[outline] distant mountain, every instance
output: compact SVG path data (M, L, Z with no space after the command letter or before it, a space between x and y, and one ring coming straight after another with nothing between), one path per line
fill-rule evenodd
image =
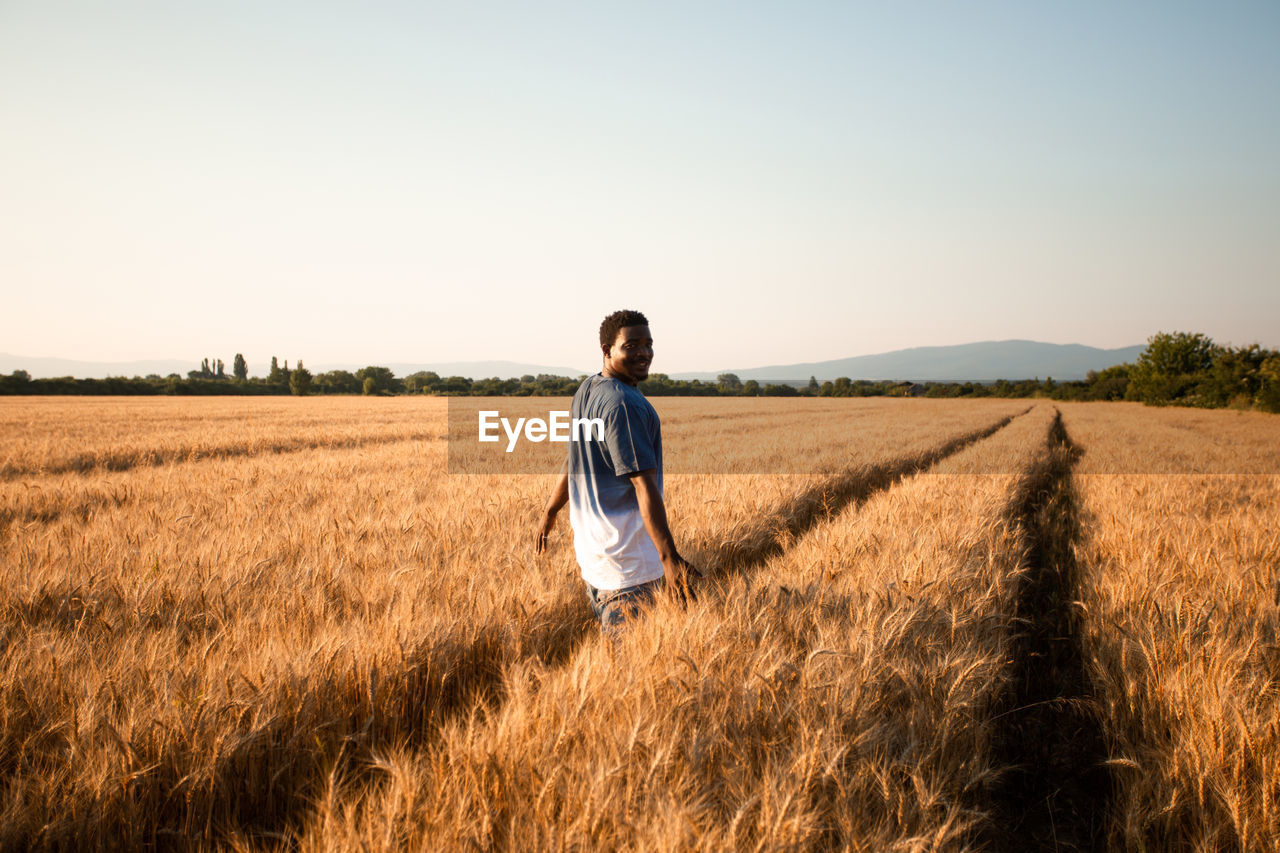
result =
M165 375L177 373L185 378L187 372L200 367L200 357L182 361L169 359L122 362L98 362L56 358L36 358L0 352L0 374L8 374L19 369L25 370L34 378L43 378L72 376L78 378L101 378L109 376L145 376L151 374ZM479 361L475 362L412 363L382 363L400 377L419 371L433 371L442 376L464 376L474 379L493 377L507 378L543 374L574 377L591 372L575 368L527 364L505 361ZM367 364L306 364L313 373L337 369L345 369L353 372ZM250 363L250 375L266 375L266 365ZM233 366L228 358L224 367L229 374Z
M108 376L145 376L151 374L165 376L171 373L178 373L184 377L188 371L200 368L200 358L185 361L173 360L147 360L123 362L98 362L56 358L40 358L0 353L0 373L7 374L19 369L27 371L33 378L71 377L82 378L104 378ZM232 367L228 361L227 367L228 373Z
M474 379L497 377L503 379L542 374L575 377L593 372L585 369L528 364L506 361L478 361L472 362L416 363L377 363L390 369L398 378L420 371L433 371L442 377L453 376L462 376ZM313 366L308 362L308 368L314 373L337 369L354 371L367 365L336 364Z
M1056 380L1083 380L1088 372L1135 360L1146 346L1137 345L1115 349L1102 349L1076 344L1055 344L1023 340L1007 340L944 346L917 347L878 354L819 362L724 370L708 373L675 373L672 378L713 380L721 373L733 373L743 380L807 380L811 375L822 381L843 377L854 379L926 381L1020 379L1052 377Z
M1116 349L1102 349L1074 344L1062 345L1023 340L1008 340L948 346L919 347L883 353L820 362L673 374L673 378L713 380L721 373L734 372L741 380L806 381L811 375L822 381L844 376L852 379L925 381L1019 379L1052 377L1058 380L1083 379L1089 370L1100 370L1116 364L1134 361L1145 347L1138 345ZM94 362L55 358L33 358L0 353L0 375L24 368L34 378L72 376L80 378L178 373L183 376L199 366L199 359L120 362ZM463 376L475 379L492 377L507 378L543 374L574 377L594 371L577 368L528 364L506 361L477 361L473 362L383 363L401 377L420 371L433 371L442 376ZM314 374L340 368L354 372L364 364L307 364ZM251 374L261 376L267 372L264 364L250 363Z

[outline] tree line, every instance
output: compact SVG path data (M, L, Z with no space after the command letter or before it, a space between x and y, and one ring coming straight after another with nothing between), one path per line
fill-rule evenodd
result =
M1052 377L988 382L928 382L854 380L846 376L820 383L812 376L807 383L761 383L725 372L712 381L674 379L658 372L639 385L648 396L912 397L1045 397L1060 400L1131 400L1153 405L1250 408L1280 412L1280 352L1259 347L1224 347L1200 333L1162 332L1152 336L1137 361L1090 372L1084 380L1054 381ZM92 379L61 378L33 379L22 369L0 378L0 394L160 395L265 395L358 394L377 396L409 394L495 396L567 396L573 394L583 378L544 374L507 378L442 377L429 370L398 377L386 366L368 366L355 371L333 370L312 375L300 359L293 369L273 356L266 376L250 377L244 355L236 353L229 376L221 359L206 358L184 378L178 374Z

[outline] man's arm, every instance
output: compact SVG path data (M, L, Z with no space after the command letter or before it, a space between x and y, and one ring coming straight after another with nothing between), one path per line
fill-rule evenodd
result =
M690 576L702 578L702 574L680 556L669 528L663 498L658 487L656 469L647 469L628 476L635 490L641 516L647 532L656 546L667 577L681 594L687 595Z
M552 493L536 526L534 546L534 554L540 554L545 550L548 534L553 529L558 512L568 503L568 460L566 459Z

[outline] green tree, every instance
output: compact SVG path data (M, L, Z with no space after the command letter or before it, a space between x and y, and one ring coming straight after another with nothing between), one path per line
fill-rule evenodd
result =
M372 393L366 390L365 393L387 394L400 393L405 389L403 385L389 368L378 366L367 366L357 371L355 375L368 387L367 380L372 379L374 383Z
M639 386L640 390L647 396L658 396L670 394L671 390L672 382L667 374L661 373L650 373L647 379L641 382Z
M188 371L188 378L195 379L201 378L208 379L216 378L208 358L203 358L199 370Z
M0 393L11 394L23 394L30 392L31 378L29 374L26 370L16 369L8 376L0 376Z
M1223 349L1217 355L1208 376L1199 385L1198 389L1208 404L1216 406L1247 406L1253 403L1262 387L1261 369L1267 358L1274 354L1255 343L1247 347Z
M410 393L430 393L441 378L434 371L419 371L405 377L403 381L406 391ZM526 380L532 384L534 377L530 376Z
M1280 355L1274 355L1264 360L1260 367L1259 374L1261 387L1256 396L1256 402L1260 409L1270 412L1280 412Z
M471 386L471 393L483 396L503 396L512 394L519 390L520 386L519 380L513 378L504 380L497 377L490 377L473 382Z
M948 385L942 383L930 382L926 384L925 397L932 398L942 398L948 396Z
M323 393L361 394L362 390L362 383L351 372L344 370L332 370L315 376L313 384L316 390Z
M305 368L301 359L298 360L297 366L289 375L289 384L291 393L297 396L304 396L310 393L312 385L312 374Z
M242 382L247 380L248 376L248 372L247 363L244 357L241 353L237 353L233 360L233 372L235 379Z
M759 396L760 392L760 386L758 380L750 379L743 384L743 394L747 396Z
M1127 399L1136 399L1148 404L1161 405L1178 402L1196 402L1194 393L1198 385L1206 379L1221 349L1208 337L1202 334L1181 332L1167 333L1160 332L1151 337L1130 373L1130 380L1126 395Z
M820 393L820 386L815 376L811 375L806 390L809 395L816 396Z
M365 377L362 386L364 395L369 396L376 394L378 389L376 380L372 377Z
M267 383L273 385L284 385L288 383L289 375L287 361L283 369L279 364L276 356L272 356L268 375L266 379Z
M1122 364L1109 367L1101 371L1089 371L1086 378L1086 389L1080 398L1087 400L1124 400L1129 383L1129 376L1132 365Z
M440 392L452 394L466 394L470 393L473 384L471 379L467 377L457 376L452 376L441 379L434 389Z
M738 393L742 389L742 384L738 376L732 373L722 373L717 378L717 385L721 392L725 393L734 394Z

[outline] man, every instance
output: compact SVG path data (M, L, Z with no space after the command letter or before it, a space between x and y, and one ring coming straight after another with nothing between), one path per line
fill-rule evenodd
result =
M663 497L661 435L658 415L636 386L647 377L654 352L648 322L641 312L625 310L608 315L600 326L603 371L584 380L575 395L570 416L575 419L600 419L604 424L603 440L571 440L569 457L535 531L535 554L543 551L559 510L568 502L576 555L591 603L605 634L613 635L644 606L650 603L666 577L679 595L687 595L690 576L702 576L679 555L668 525Z

